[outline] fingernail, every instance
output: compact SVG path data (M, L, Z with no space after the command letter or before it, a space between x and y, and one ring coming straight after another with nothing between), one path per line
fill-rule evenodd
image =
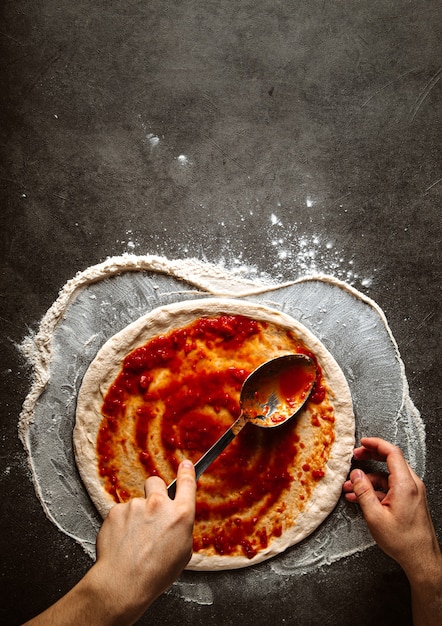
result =
M353 484L363 478L363 473L361 470L357 469L356 469L352 472L351 477L351 481Z
M193 463L190 460L186 459L182 461L181 465L185 468L189 468L189 469L193 467Z

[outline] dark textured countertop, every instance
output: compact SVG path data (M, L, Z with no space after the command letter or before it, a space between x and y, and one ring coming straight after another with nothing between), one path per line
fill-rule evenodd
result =
M70 588L92 564L82 548L48 521L36 496L17 431L18 418L31 381L31 372L16 346L36 328L64 284L79 271L123 252L162 255L172 259L191 257L283 282L311 272L327 273L348 282L377 302L387 317L404 362L412 399L427 427L427 490L438 534L441 539L440 441L439 426L441 371L440 351L441 226L442 4L435 2L330 2L220 1L61 3L6 2L0 31L2 91L1 166L1 413L1 624L18 624L42 610ZM149 613L156 624L269 624L391 625L411 623L407 582L399 568L375 547L293 580L293 593L255 600L216 596L211 604L188 602L169 593L158 600Z

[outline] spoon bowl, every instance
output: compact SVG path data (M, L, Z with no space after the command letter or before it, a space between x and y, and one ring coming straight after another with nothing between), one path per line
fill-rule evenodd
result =
M239 417L208 451L201 457L195 465L196 479L200 476L236 436L248 422L260 427L271 428L281 426L298 413L308 399L316 380L316 364L311 358L303 354L289 354L269 360L258 367L247 377L242 386L240 397L240 404L241 412ZM168 493L171 498L175 498L176 486L176 479L168 486Z
M310 357L302 354L290 354L267 361L252 372L246 379L242 387L240 399L241 410L245 419L258 426L268 428L280 426L292 417L302 408L309 396L316 380L316 365Z

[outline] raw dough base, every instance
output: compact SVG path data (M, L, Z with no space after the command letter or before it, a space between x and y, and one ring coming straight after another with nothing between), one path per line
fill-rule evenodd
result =
M267 321L293 331L312 351L317 357L330 391L330 399L334 407L335 420L335 438L327 464L325 477L318 482L309 501L292 526L251 559L244 556L225 556L194 553L187 569L200 570L214 570L235 569L253 565L281 553L313 532L333 510L340 496L343 482L348 474L354 443L355 423L350 392L347 382L339 366L325 347L309 330L289 316L259 304L224 298L215 298L180 302L155 309L131 324L109 339L101 349L87 371L82 383L78 397L74 435L74 450L80 474L90 496L103 518L114 504L114 500L103 488L98 472L95 444L102 416L101 407L108 389L119 373L123 359L130 352L156 336L186 325L199 317L216 315L222 313L247 316L257 320Z

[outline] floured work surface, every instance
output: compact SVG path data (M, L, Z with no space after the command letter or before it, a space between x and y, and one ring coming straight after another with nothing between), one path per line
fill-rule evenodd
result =
M26 342L26 351L39 370L36 383L25 404L20 427L22 439L27 447L36 489L47 515L62 531L76 539L90 555L94 556L96 534L102 521L87 494L76 469L72 445L76 400L83 376L99 349L110 337L147 312L161 305L215 295L237 296L278 309L300 321L323 342L343 370L351 390L356 418L356 441L362 436L381 436L401 446L414 469L422 475L425 469L424 429L419 414L409 398L407 381L396 345L381 310L361 294L341 283L325 278L306 279L278 288L258 284L253 295L253 285L247 284L242 295L235 278L217 281L216 289L211 291L211 266L207 266L207 275L198 278L200 288L170 275L167 265L150 267L148 260L139 270L115 274L125 266L122 259L122 266L106 273L106 267L100 273L99 280L79 279L63 302L61 317L53 314L54 322L48 325L50 337L39 336ZM290 582L284 575L302 574L373 544L359 510L341 500L334 511L316 531L300 544L255 569L227 573L216 584L225 585L230 593L239 588L242 595L269 592L277 580L279 589ZM181 595L192 594L196 589L203 603L210 603L211 589L187 583L183 577L170 592ZM180 262L184 272L186 263Z

